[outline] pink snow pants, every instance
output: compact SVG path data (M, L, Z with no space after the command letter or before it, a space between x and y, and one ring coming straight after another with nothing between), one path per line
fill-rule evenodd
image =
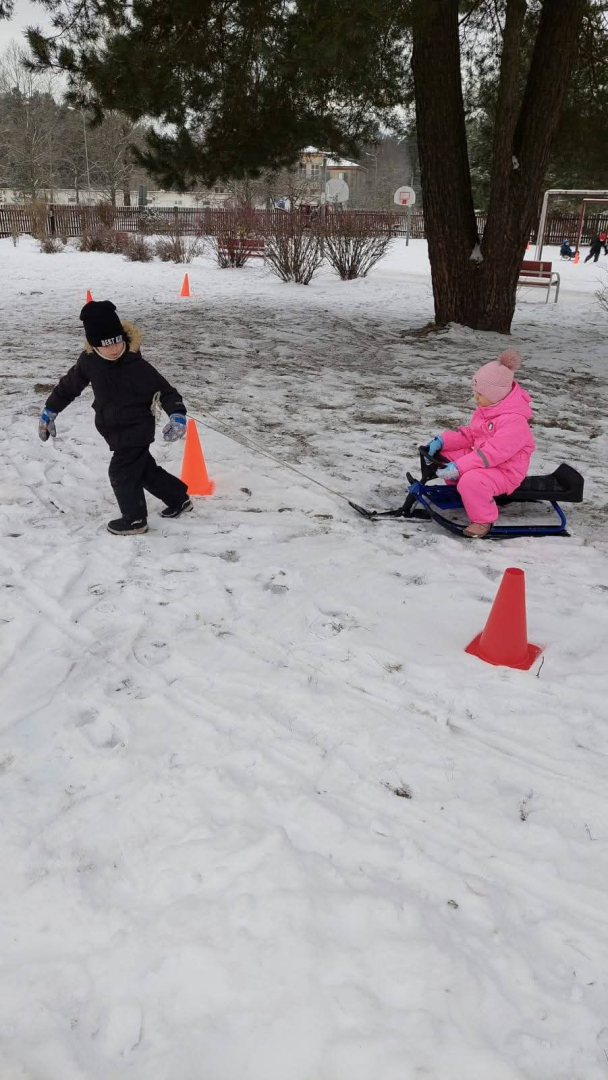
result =
M457 489L463 503L466 512L471 522L476 523L493 523L499 517L499 510L494 500L494 496L511 493L514 489L499 467L474 469L463 474L456 483ZM443 457L456 462L461 457L471 452L469 448L449 452L441 451Z

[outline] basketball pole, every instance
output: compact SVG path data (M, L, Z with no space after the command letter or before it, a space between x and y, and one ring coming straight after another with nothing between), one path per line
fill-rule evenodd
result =
M409 242L411 229L411 213L413 204L415 201L415 193L413 188L402 185L394 194L393 200L395 204L406 207L406 246L409 246Z

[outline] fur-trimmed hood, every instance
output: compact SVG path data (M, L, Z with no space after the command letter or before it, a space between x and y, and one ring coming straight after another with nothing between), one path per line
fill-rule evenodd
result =
M120 319L121 324L128 339L128 347L130 352L135 353L139 351L141 344L143 335L139 328L129 321ZM85 350L89 355L94 352L93 346L86 339Z

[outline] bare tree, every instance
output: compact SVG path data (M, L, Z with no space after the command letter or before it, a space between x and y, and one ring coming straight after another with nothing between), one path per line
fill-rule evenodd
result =
M292 169L284 169L268 175L268 188L271 194L271 205L275 205L284 199L289 207L293 209L317 200L319 196L319 183L317 179L307 176L304 166L297 166Z
M61 158L60 139L60 127L57 107L52 94L52 79L47 75L26 70L23 63L27 58L27 51L12 43L4 53L0 62L0 97L2 102L3 168L3 178L24 198L34 200L47 193L51 194L57 185Z
M383 137L379 141L364 148L359 159L360 169L348 176L348 182L351 189L349 204L351 208L385 210L394 209L393 194L401 185L410 184L419 190L419 170L417 164L416 134L412 132L401 138L390 136Z
M226 180L225 189L229 196L226 204L234 209L252 210L267 205L268 193L267 185L268 181L268 175L264 173L257 177L247 176Z
M91 171L88 151L89 147L89 138L86 127L86 117L83 111L67 106L64 111L64 120L61 144L61 173L66 187L75 189L76 204L81 203L81 193L86 192L87 196L84 201L88 201L88 192L91 186Z
M121 113L111 111L105 113L103 122L98 126L90 127L88 136L91 182L93 187L99 189L113 206L116 206L119 192L123 193L125 205L129 205L131 185L134 169L132 150L134 145L142 142L137 126Z
M289 207L294 208L318 198L319 192L319 181L306 176L305 170L297 166L293 169L284 169L277 171L264 171L257 177L247 177L236 180L230 180L226 185L231 197L231 203L236 208L249 209L264 208L269 209L284 200Z

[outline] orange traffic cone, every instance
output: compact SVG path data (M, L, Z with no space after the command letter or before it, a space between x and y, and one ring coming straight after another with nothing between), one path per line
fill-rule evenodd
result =
M505 572L484 630L464 650L490 664L528 670L543 648L528 643L525 595L525 576L523 570L516 568L507 568Z
M86 295L86 303L92 302L93 298L91 292L87 288Z
M189 276L187 272L184 276L183 282L180 294L181 297L190 297L191 295L189 281Z
M194 420L190 418L187 423L186 439L181 474L182 481L187 484L189 495L197 495L204 496L213 494L215 485L209 478L196 424Z
M528 251L530 246L530 244L529 239L526 244L526 249L524 250Z
M575 265L579 263L580 257L580 251L576 250L573 261Z

